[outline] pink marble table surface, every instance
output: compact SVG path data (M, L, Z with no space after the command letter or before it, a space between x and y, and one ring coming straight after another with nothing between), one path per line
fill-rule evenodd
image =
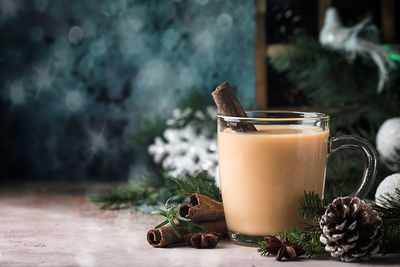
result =
M278 262L272 257L263 257L258 254L255 248L238 246L226 240L219 243L217 248L206 250L182 247L159 249L151 247L146 240L146 234L147 230L159 223L161 218L131 210L111 211L100 210L93 204L87 201L86 195L98 190L99 186L86 186L84 190L66 186L33 186L21 188L17 187L0 189L0 266L110 266L114 267L121 266L247 266L337 266L341 265L354 266L400 266L400 255L377 256L370 261L365 263L348 264L326 257L318 259L304 260L289 262Z

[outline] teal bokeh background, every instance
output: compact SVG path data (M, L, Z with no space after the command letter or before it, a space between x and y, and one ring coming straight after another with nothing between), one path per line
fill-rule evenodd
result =
M235 88L239 99L246 108L253 108L255 100L254 49L254 1L191 0L171 1L117 0L60 1L40 0L31 1L11 0L1 1L0 36L0 126L1 150L0 163L1 179L11 181L22 179L51 180L116 180L125 179L147 161L143 157L143 148L133 146L131 139L144 115L151 113L156 117L167 118L174 107L192 90L197 90L207 99L212 89L226 80Z

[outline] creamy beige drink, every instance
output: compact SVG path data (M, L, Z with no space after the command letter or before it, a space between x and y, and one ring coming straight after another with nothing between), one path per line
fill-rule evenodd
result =
M221 185L225 215L228 229L232 232L249 235L260 236L277 232L295 226L302 226L301 219L297 214L298 202L303 195L305 191L313 191L323 196L329 132L316 127L300 126L256 126L258 132L233 132L230 128L218 133L218 147Z

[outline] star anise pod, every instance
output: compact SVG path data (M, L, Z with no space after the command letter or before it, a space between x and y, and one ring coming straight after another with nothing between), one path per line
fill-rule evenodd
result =
M220 234L215 232L207 231L208 232L203 232L189 233L184 236L185 242L190 246L192 246L196 248L212 248L216 247L217 243L218 243Z
M269 236L269 235L264 237L265 242L266 240L267 245L264 249L270 254L276 255L276 260L280 260L284 257L288 259L293 259L298 257L304 254L305 250L301 247L296 244L290 242L290 239L286 236L283 240L281 237L277 236Z

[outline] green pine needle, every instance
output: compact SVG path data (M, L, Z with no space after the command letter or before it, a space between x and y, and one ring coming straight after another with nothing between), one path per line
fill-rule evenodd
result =
M177 236L180 238L181 236L181 234L175 224L174 220L173 220L169 218L168 217L168 222L170 223L172 228Z
M164 221L158 225L153 228L160 228L165 225L169 223L168 222L170 221L166 220ZM156 213L151 213L154 214ZM162 214L157 214L160 215Z

